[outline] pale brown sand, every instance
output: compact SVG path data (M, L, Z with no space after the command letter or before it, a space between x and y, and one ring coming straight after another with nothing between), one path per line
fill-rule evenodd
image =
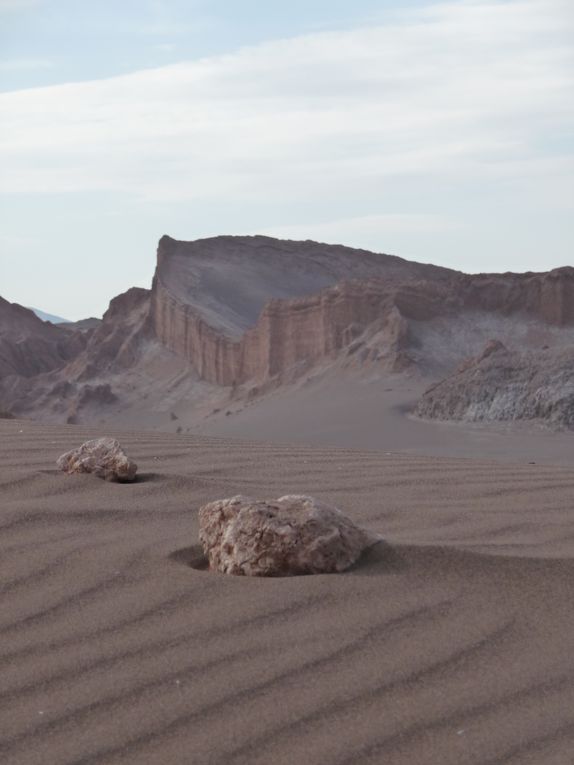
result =
M284 447L162 434L120 434L122 442L140 465L141 481L133 485L109 484L90 476L68 477L53 470L57 455L100 432L3 420L0 424L0 590L0 762L4 765L83 765L131 763L139 765L271 765L353 765L358 762L391 765L571 765L574 760L574 476L569 468L406 456L328 448ZM357 522L384 534L389 543L373 549L355 570L339 575L263 580L228 577L190 568L197 537L196 511L203 502L240 492L264 497L303 491L338 505Z
M416 455L451 456L518 462L537 462L574 465L574 434L571 430L555 431L536 422L463 423L419 419L410 415L430 381L395 375L365 379L355 376L340 374L317 379L309 384L282 387L262 398L247 402L234 402L195 425L194 431L208 435L264 441L361 449L375 449ZM179 423L170 423L163 428L175 431ZM150 419L140 415L140 423ZM186 420L182 412L181 423Z

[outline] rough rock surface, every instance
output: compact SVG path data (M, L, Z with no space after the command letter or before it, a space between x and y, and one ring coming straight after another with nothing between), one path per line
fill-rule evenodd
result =
M30 377L12 374L0 380L0 405L19 416L37 416L41 419L74 423L82 421L82 414L94 415L93 419L101 420L101 415L109 411L112 404L121 403L115 389L116 381L137 362L148 337L149 290L133 288L113 299L101 322L96 327L72 332L50 324L56 331L80 339L82 343L74 356L66 363L60 361L60 368Z
M500 322L514 316L519 321L536 321L547 327L562 328L574 326L574 268L566 267L546 273L468 275L391 256L325 244L276 240L266 237L218 237L185 243L165 236L159 241L157 266L151 294L150 322L156 337L166 347L190 361L202 380L221 386L235 386L251 381L260 384L272 378L279 378L298 366L302 369L338 353L378 322L385 322L392 332L401 321L401 348L395 349L391 340L384 341L383 363L386 370L393 371L407 367L404 346L409 343L408 325L443 318L457 323L459 315L478 314Z
M117 440L109 437L101 438L87 441L78 448L61 455L56 462L59 469L69 474L80 473L92 473L99 477L109 481L129 482L135 479L137 468L136 463L129 459Z
M62 367L82 351L85 346L86 341L82 334L42 320L36 316L32 310L0 298L0 379L15 374L27 378Z
M204 506L199 510L200 529L199 536L211 570L229 574L255 576L287 576L339 572L348 568L357 561L365 549L379 541L379 536L358 527L338 510L307 496L288 495L275 500L256 500L242 496L215 501Z
M490 341L480 355L462 364L456 372L427 390L417 405L416 414L423 417L445 420L480 421L505 421L518 420L539 421L558 428L574 428L574 348L562 349L547 348L536 351L521 352L511 351L498 341Z
M166 347L190 361L202 379L218 385L229 386L253 380L261 382L286 372L295 364L313 363L337 352L347 345L373 321L383 319L393 307L390 288L394 284L415 279L433 282L447 279L453 272L444 268L407 261L394 256L327 244L278 240L267 237L219 237L183 243L165 236L159 242L157 267L152 288L151 321L155 335Z
M201 421L210 412L303 380L314 373L383 377L390 372L404 372L436 382L455 371L463 360L478 353L487 339L494 336L518 352L550 346L558 351L574 344L574 268L566 267L546 273L465 275L448 269L341 246L254 237L223 236L182 243L164 235L160 241L152 290L133 288L113 299L102 321L81 332L42 322L30 311L0 299L0 407L16 415L54 422L96 423L116 421L150 423L155 427L167 427L170 411L177 405L189 423Z

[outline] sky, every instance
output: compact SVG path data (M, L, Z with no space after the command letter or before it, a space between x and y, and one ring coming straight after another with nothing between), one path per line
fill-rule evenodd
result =
M346 244L471 272L544 270L574 263L574 4L569 0L461 0L442 2L379 0L139 0L0 0L0 296L74 320L103 313L112 297L132 286L151 286L157 241L165 233L185 241L220 234L259 234Z

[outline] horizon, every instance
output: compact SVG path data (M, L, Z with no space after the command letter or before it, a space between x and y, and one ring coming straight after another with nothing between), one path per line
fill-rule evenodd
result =
M128 1L119 10L108 0L95 7L66 0L0 0L0 111L2 115L0 274L4 299L74 320L103 314L111 298L132 286L149 287L155 266L155 245L163 231L184 242L213 236L256 235L339 244L474 273L546 271L571 265L574 236L574 7L565 0L471 0L444 2L359 0L350 11L346 2L293 2L287 10L275 3L238 9L230 0L186 3L181 0Z

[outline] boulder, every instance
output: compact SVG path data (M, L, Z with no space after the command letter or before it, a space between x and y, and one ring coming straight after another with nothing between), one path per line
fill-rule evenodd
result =
M275 500L257 500L242 496L215 501L203 506L199 512L200 531L199 536L211 570L236 575L261 576L285 576L341 572L357 561L365 549L380 541L381 537L358 527L337 509L308 496L288 495Z
M135 479L137 468L136 463L129 459L117 440L109 437L101 438L87 441L78 448L61 455L56 462L59 469L69 474L80 473L92 473L108 481L130 482Z

